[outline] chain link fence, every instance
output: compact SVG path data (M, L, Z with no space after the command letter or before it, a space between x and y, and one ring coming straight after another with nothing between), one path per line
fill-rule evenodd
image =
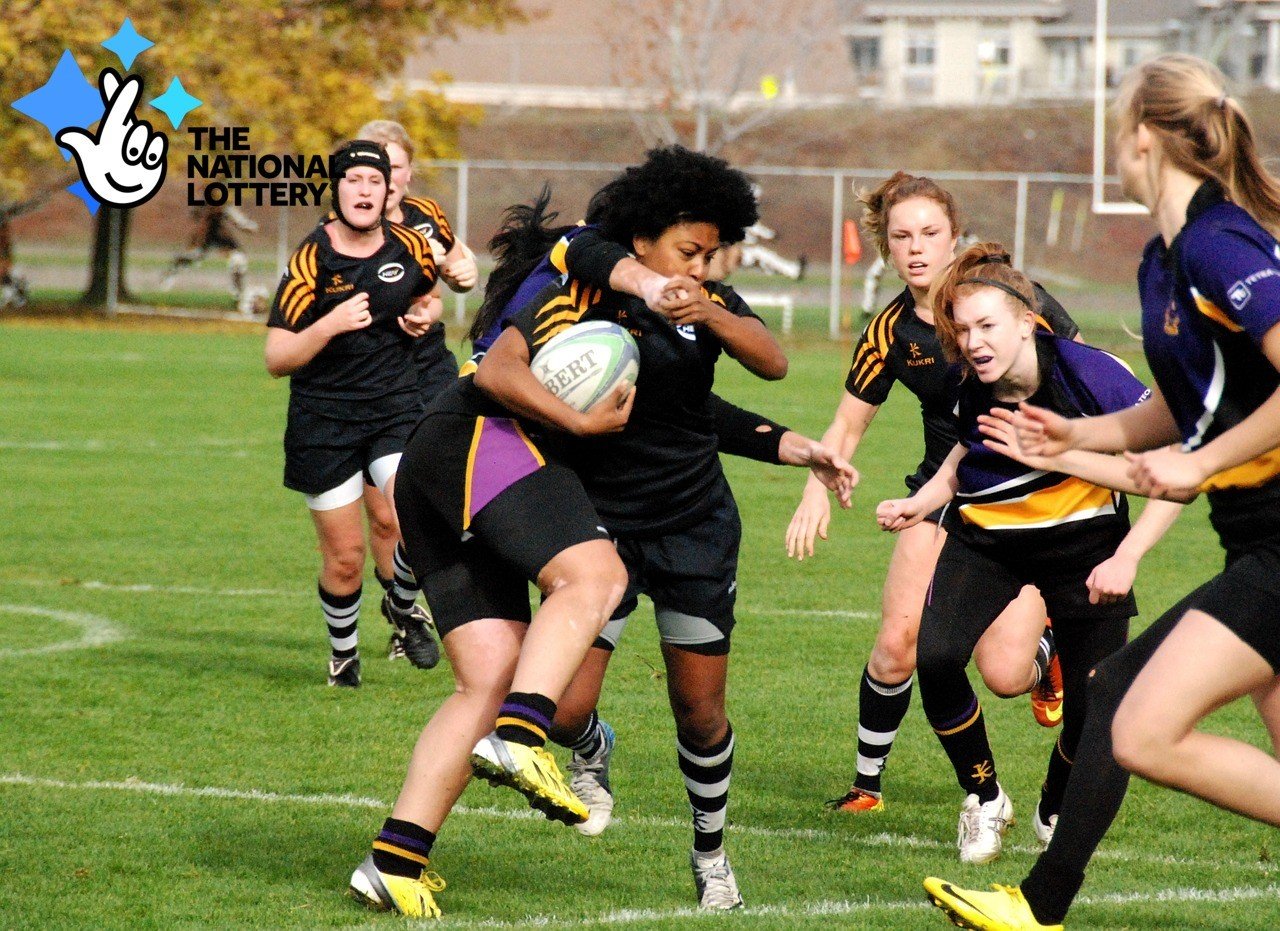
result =
M171 314L261 316L272 295L289 254L328 207L240 207L247 229L224 222L228 242L213 241L203 250L195 211L186 206L186 184L168 184L154 200L132 211L124 234L127 247L119 274L129 307ZM1089 211L1091 175L1056 173L912 171L934 178L956 195L966 234L1006 243L1017 264L1052 288L1080 291L1082 298L1101 307L1128 307L1133 276L1151 225L1141 217L1095 216ZM763 245L785 259L804 262L804 275L797 281L745 267L731 279L740 291L754 295L771 324L793 323L798 331L839 339L860 327L863 281L874 256L874 245L863 238L861 261L845 265L844 221L862 216L855 191L876 185L892 172L882 169L760 166L745 168L761 187L761 220L775 235ZM472 160L419 163L412 188L441 202L458 234L478 252L484 271L486 246L509 205L529 202L549 183L560 223L577 222L593 192L625 166L599 162ZM87 286L94 227L78 200L59 194L13 223L16 264L35 299L72 300ZM479 305L479 292L451 299L454 330ZM886 277L880 299L899 285L891 270Z

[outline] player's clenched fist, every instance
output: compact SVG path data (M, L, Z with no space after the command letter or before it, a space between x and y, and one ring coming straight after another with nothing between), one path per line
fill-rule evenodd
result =
M369 310L369 295L365 292L358 292L351 297L334 307L327 316L334 335L361 329L369 326L372 321L371 314Z

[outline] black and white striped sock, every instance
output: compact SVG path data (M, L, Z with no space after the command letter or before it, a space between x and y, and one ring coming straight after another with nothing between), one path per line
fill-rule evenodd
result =
M694 850L703 853L715 851L722 846L729 787L733 762L734 734L731 724L723 740L713 747L703 750L691 748L677 735L678 761L684 780L692 811L694 826Z
M358 588L352 594L339 596L327 592L322 586L318 586L318 593L327 627L333 657L337 659L349 658L357 655L357 623L360 609L362 589Z
M593 708L587 722L578 736L574 738L568 738L561 744L583 758L589 758L595 756L599 751L604 742L604 732L597 711Z
M401 541L395 548L393 558L393 566L394 578L389 591L392 604L399 613L404 614L410 610L420 594L420 589L413 572L407 561L407 557Z
M909 708L914 677L908 677L904 682L893 684L880 682L871 677L869 670L864 669L860 690L857 751L857 773L854 784L856 788L875 793L881 792L881 775L893 746L899 727Z

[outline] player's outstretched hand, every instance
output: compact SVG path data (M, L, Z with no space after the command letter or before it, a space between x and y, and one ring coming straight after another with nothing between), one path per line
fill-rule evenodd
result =
M1004 408L992 408L989 413L977 415L978 430L984 435L984 446L1030 468L1051 471L1055 465L1052 457L1031 455L1024 450L1020 442L1020 436L1016 423L1017 414Z
M1074 421L1057 414L1047 409L1021 402L1012 422L1017 431L1018 446L1025 454L1039 456L1055 456L1074 448L1078 445Z
M1209 477L1199 465L1199 461L1193 454L1185 453L1172 446L1140 453L1125 452L1125 458L1129 461L1128 475L1135 483L1141 493L1149 497L1181 502L1192 501L1199 493L1199 489Z
M635 402L636 390L632 385L621 384L608 396L598 402L586 412L579 415L574 433L580 436L595 435L621 432L625 427Z
M898 532L913 526L920 522L925 515L917 498L903 498L883 501L876 508L876 520L881 529L890 532Z
M428 293L413 304L403 317L398 318L398 322L402 330L410 336L416 338L425 334L431 325L438 321L443 313L443 301L433 293Z
M328 321L334 336L368 327L372 321L369 305L369 295L365 292L358 292L336 306L322 319Z
M814 556L815 538L828 539L828 529L831 513L829 500L825 488L813 488L810 483L806 483L806 487L803 497L788 526L786 534L787 557L803 561L805 556Z
M96 135L84 128L68 127L57 133L56 142L71 151L76 160L85 186L99 202L119 207L136 206L150 199L158 191L166 172L167 137L154 131L148 122L135 120L134 114L143 86L141 78L132 75L122 82L114 69L105 68L99 77L99 90L105 108Z

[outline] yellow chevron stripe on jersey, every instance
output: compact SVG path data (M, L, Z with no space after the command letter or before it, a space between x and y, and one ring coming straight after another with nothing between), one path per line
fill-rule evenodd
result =
M966 522L988 530L1023 529L1045 528L1116 512L1114 492L1074 477L1068 477L1062 482L1049 488L1032 492L1015 500L978 504L961 504L958 512Z
M312 241L307 241L294 253L290 260L288 270L290 280L283 291L281 299L281 311L286 321L290 326L295 325L309 307L314 303L318 270L318 245Z
M1280 449L1274 449L1250 461L1215 474L1200 486L1199 490L1205 492L1236 488L1254 488L1266 484L1280 474Z
M1243 332L1243 327L1233 321L1215 304L1199 292L1196 288L1192 287L1190 292L1200 313L1223 326L1231 332Z
M405 196L404 202L416 207L432 219L441 235L445 239L451 241L456 240L445 212L438 202L430 198L414 196Z
M414 260L419 266L424 274L433 284L437 277L436 265L429 241L425 235L409 227L392 222L389 227L393 236L405 245Z
M883 370L886 359L895 339L894 328L904 308L904 304L896 303L889 306L872 320L867 329L867 338L861 356L855 360L855 385L859 391L864 391Z

